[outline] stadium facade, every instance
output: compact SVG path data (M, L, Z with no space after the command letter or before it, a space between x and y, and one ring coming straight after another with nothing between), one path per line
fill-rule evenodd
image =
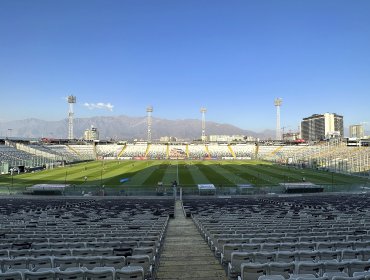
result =
M301 123L301 136L303 140L310 141L318 141L326 139L335 138L337 137L342 138L344 135L343 120L343 116L333 113L325 113L323 114L313 114L312 116L304 118Z

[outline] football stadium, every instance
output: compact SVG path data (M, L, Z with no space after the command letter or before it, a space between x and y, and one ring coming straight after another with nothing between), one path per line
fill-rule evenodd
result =
M0 0L0 280L370 280L370 0L185 0Z
M370 266L369 197L370 148L366 146L352 146L340 141L325 141L313 144L285 143L281 141L225 143L197 142L120 142L42 139L34 140L2 139L0 144L1 176L1 268L0 279L238 279L331 279L335 277L365 279Z

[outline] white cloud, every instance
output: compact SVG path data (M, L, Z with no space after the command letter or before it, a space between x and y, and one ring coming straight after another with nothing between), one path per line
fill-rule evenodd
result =
M95 103L89 103L85 102L83 105L89 109L91 110L96 109L101 109L111 111L113 111L113 108L115 106L110 103L105 103L101 102Z

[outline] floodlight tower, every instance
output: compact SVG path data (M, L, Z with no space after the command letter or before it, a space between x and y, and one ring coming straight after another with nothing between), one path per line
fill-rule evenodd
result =
M76 97L71 95L69 95L67 101L69 105L68 122L68 139L70 139L70 140L74 138L73 133L73 115L74 117L73 108L73 104L77 103L76 102Z
M274 104L276 107L276 136L276 140L281 140L281 136L280 123L280 107L282 103L282 99L281 98L277 98L274 100Z
M205 119L205 114L207 111L208 110L204 107L203 106L200 110L200 111L202 115L202 134L201 138L203 142L204 141L206 140L205 127L206 126Z
M147 114L147 141L150 142L151 142L151 133L152 117L153 108L152 106L148 106L146 110Z

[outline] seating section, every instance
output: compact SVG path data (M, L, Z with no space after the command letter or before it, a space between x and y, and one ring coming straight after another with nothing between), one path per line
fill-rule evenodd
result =
M11 167L16 166L25 166L30 167L39 166L46 163L50 162L51 161L47 158L16 149L15 147L3 145L0 145L0 162L8 162Z
M148 159L166 159L167 155L167 146L165 145L152 145L148 146L150 147L146 155Z
M224 199L185 199L183 205L186 215L192 218L199 231L227 272L229 279L245 279L252 280L264 276L260 279L274 279L277 274L279 279L313 278L334 279L333 277L359 277L358 274L370 274L370 197L364 194L328 195L317 195L274 197L257 197Z
M113 144L100 144L96 146L96 152L98 156L106 159L116 159L124 147L123 145Z
M130 144L132 143L128 144L127 143L126 147L123 152L120 156L120 158L131 158L129 159L136 158L144 158L147 148L147 143L136 143Z
M192 159L203 159L209 157L209 155L207 152L206 146L201 144L189 144L188 146L188 150L189 158Z
M217 159L230 158L232 158L232 155L227 144L209 144L208 147L208 149L210 157Z
M0 279L150 279L154 277L163 243L170 215L173 215L174 203L171 199L156 199L152 200L140 199L47 199L0 198L0 264L1 268Z

